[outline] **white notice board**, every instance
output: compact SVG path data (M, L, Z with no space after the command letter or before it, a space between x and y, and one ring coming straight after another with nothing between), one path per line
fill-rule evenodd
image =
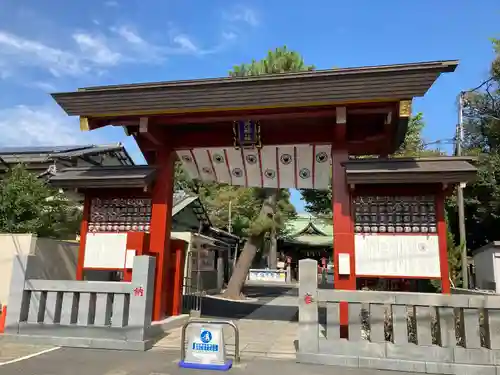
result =
M355 237L355 267L356 275L371 276L384 276L417 277L423 278L430 277L441 277L440 268L438 235L369 235L357 234Z
M122 269L125 267L126 255L127 233L88 233L86 237L84 263L84 268Z

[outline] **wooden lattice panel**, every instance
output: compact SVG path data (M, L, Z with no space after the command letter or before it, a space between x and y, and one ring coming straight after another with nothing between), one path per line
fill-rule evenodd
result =
M435 201L435 196L359 196L354 199L353 203L355 215L355 231L358 233L437 233L436 224Z
M91 202L89 224L88 228L90 232L128 232L133 231L148 232L150 228L151 212L151 199L143 198L121 198L107 199L93 198Z

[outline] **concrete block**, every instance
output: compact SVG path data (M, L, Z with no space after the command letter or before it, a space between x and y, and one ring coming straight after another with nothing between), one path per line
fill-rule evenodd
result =
M95 310L96 308L95 322L93 323L97 326L107 326L111 325L112 303L112 294L108 293L98 293L96 297Z
M454 353L454 362L460 364L494 365L494 354L491 350L484 348L468 349L460 347L456 347L453 349Z
M48 292L47 295L44 314L43 319L44 324L56 324L60 323L61 317L63 294L62 292Z
M70 292L63 292L62 303L60 323L64 325L68 325L76 323L78 311L78 298L76 293Z
M386 352L387 358L394 359L399 359L413 361L423 361L453 363L454 358L453 348L444 348L436 346L428 346L424 347L413 344L401 345L397 345L390 343L386 343Z
M111 325L114 327L124 327L128 325L129 316L130 294L114 294L113 299L112 315L111 320Z
M319 340L319 352L322 354L329 354L355 357L386 358L386 347L384 343L373 343L366 340L351 342L346 339L341 339L333 343L331 340Z
M91 294L89 293L79 293L78 302L78 313L77 324L80 326L88 326L91 320L91 306L90 308L91 302Z
M335 355L329 355L313 353L297 353L296 357L296 361L300 363L327 365L346 367L357 368L359 367L359 357L354 357Z
M418 361L400 360L379 358L375 358L359 357L359 368L366 368L382 370L387 370L398 371L411 372L426 373L426 366L425 362Z

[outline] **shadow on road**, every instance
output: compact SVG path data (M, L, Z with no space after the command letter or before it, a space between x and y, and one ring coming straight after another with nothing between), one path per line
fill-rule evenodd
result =
M296 305L285 306L279 305L266 305L274 299L283 296L297 297L298 293L296 288L285 286L264 285L262 286L251 285L244 288L243 292L248 298L257 299L257 301L233 301L217 299L218 298L203 297L201 315L208 318L235 319L242 319L253 313L258 309L264 306L266 306L257 313L252 315L252 319L259 320L271 320L294 321L298 320L298 310Z

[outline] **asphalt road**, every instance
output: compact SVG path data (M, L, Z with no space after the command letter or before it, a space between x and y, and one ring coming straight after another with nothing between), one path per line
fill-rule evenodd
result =
M171 352L156 350L145 352L132 352L105 350L63 348L21 362L0 366L0 375L152 375L190 375L199 374L210 375L221 374L216 371L182 369L178 367L179 355ZM293 360L276 360L255 358L251 360L244 361L230 370L232 374L249 375L272 375L276 374L299 375L303 374L316 375L411 375L414 373L407 373L387 371L368 370L353 368L342 368L330 366L323 366L298 364Z
M204 317L214 317L228 319L241 319L255 311L255 310L268 303L275 298L285 295L292 296L298 296L298 291L295 287L276 285L266 285L262 286L258 285L245 285L243 292L248 298L257 299L256 301L235 302L207 297L203 298L201 314Z

